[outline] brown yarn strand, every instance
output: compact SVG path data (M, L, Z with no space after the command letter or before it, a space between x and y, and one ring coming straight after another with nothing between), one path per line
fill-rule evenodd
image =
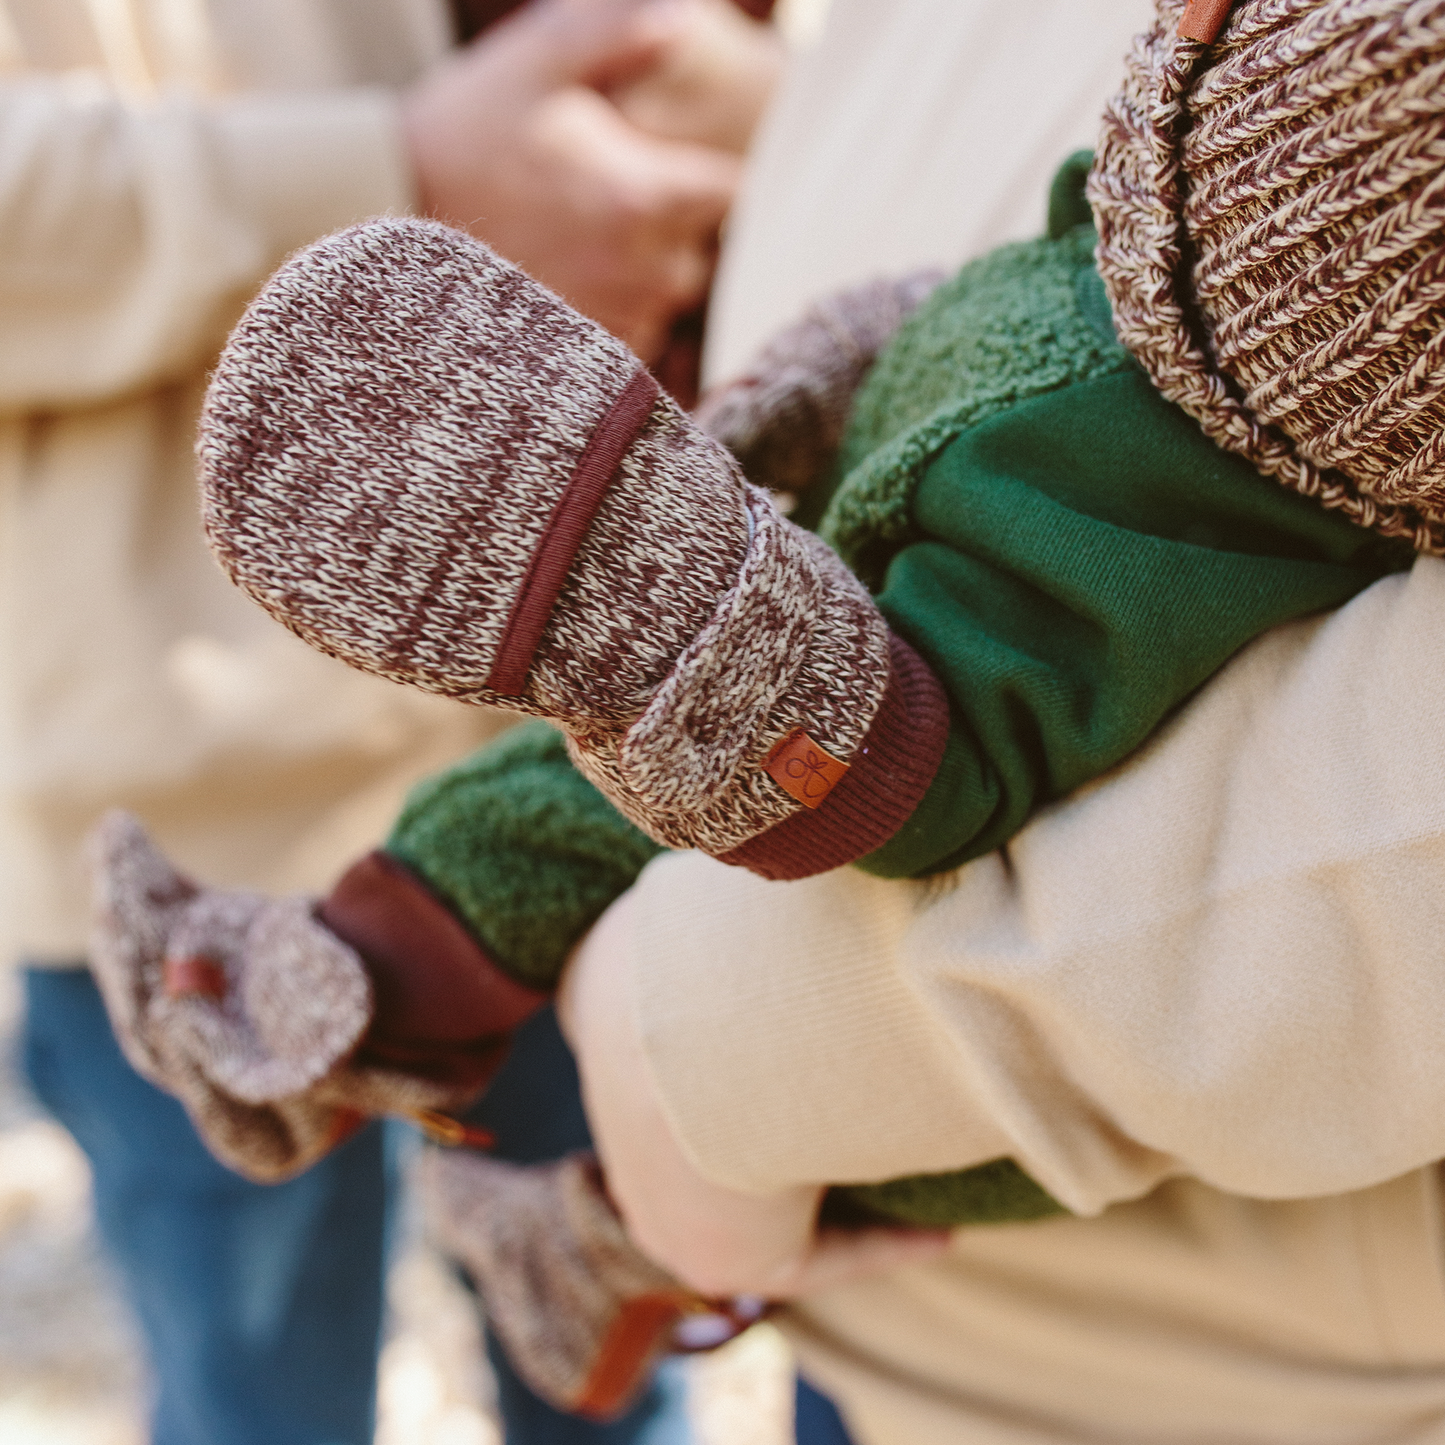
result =
M1121 337L1162 392L1196 419L1211 438L1283 484L1389 536L1408 537L1418 549L1445 555L1445 125L1445 0L1238 0L1213 45L1177 36L1184 0L1159 0L1155 24L1131 50L1124 89L1108 107L1090 188L1100 234L1098 261Z

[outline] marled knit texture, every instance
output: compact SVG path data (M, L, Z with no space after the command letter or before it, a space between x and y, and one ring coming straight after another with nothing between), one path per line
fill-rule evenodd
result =
M182 1101L206 1145L226 1164L253 1179L270 1182L299 1172L330 1150L360 1116L464 1105L477 1093L399 1070L351 1063L373 1019L373 993L366 967L355 951L316 920L314 899L207 889L178 874L131 816L115 812L105 819L93 838L96 906L91 960L114 1030L129 1060L141 1073ZM165 987L166 962L201 959L213 970L223 993L170 996Z
M798 726L840 761L852 759L883 699L889 677L888 626L860 583L825 544L780 516L768 495L748 485L746 496L754 533L741 574L634 725L623 735L572 730L571 747L577 766L630 818L661 843L720 855L798 812L802 806L770 778L761 765L775 744Z
M1090 191L1100 228L1099 262L1122 337L1163 394L1184 407L1212 438L1284 484L1391 536L1408 537L1419 550L1445 552L1445 152L1445 2L1431 0L1242 0L1211 47L1176 37L1184 0L1161 0L1156 26L1135 44L1124 88L1107 112Z
M639 365L627 348L474 240L433 222L398 220L367 223L305 249L273 276L232 335L208 395L200 441L205 523L214 551L235 582L309 643L365 670L475 703L498 701L485 687L508 613L555 505L595 428ZM673 403L661 397L584 544L518 709L554 715L625 718L659 682L679 644L697 632L740 564L747 539L738 488L691 486L694 470L726 470L725 453L691 429ZM698 520L684 548L671 524L685 508ZM579 669L589 690L576 696Z
M598 1358L601 1347L622 1306L637 1296L663 1294L685 1302L692 1294L633 1247L602 1189L594 1158L579 1153L547 1165L520 1166L470 1153L429 1151L420 1175L427 1224L442 1247L468 1270L485 1303L488 1323L504 1345L509 1360L535 1392L561 1410L575 1410ZM633 1357L632 1393L642 1386L653 1362L670 1344L670 1329L663 1329Z
M303 638L354 666L423 688L553 718L568 730L579 765L635 823L661 842L723 854L801 808L760 766L775 744L797 727L846 763L879 710L888 678L888 629L862 586L817 539L784 520L766 495L745 483L733 457L661 396L626 451L572 562L518 697L499 695L487 682L530 566L590 440L639 365L623 346L472 238L432 223L384 220L341 233L293 257L252 305L231 341L210 389L200 446L208 537L231 578Z
M371 1020L371 993L360 959L312 919L307 899L205 891L173 869L133 818L116 812L106 818L93 839L97 908L90 961L125 1055L142 1074L181 1099L206 1144L228 1165L258 1180L281 1178L313 1162L335 1142L336 1107L315 1097L313 1087L350 1052ZM166 958L204 957L223 971L225 997L167 997L162 976Z
M751 482L770 490L797 494L809 489L832 469L860 382L906 318L944 280L942 272L927 269L897 280L875 280L815 302L798 321L783 329L763 349L744 374L704 398L694 415L699 425L734 452Z

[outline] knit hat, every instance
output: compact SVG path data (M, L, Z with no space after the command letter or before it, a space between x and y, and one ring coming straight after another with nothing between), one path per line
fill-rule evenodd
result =
M452 697L551 718L565 728L576 764L625 815L663 844L701 849L771 877L807 877L875 850L908 819L939 766L948 729L943 690L830 548L784 519L766 494L745 481L730 453L688 421L622 344L467 235L427 221L382 220L339 233L294 256L263 289L232 336L210 387L200 435L204 522L215 553L234 581L304 640L358 668Z
M1445 554L1445 0L1182 0L1159 0L1156 24L1132 48L1124 88L1107 111L1089 191L1099 230L1098 266L1112 304L1118 334L1162 393L1196 419L1210 438L1287 486L1389 536L1409 537L1419 550Z

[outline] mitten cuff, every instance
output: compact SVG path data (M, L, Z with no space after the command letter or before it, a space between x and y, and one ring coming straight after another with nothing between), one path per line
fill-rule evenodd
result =
M491 1037L508 1034L546 1003L549 995L526 987L510 978L416 874L380 849L359 860L344 875L318 909L322 922L363 956L372 980L376 1003L375 1020L362 1047L409 1055L412 1063L418 1050L448 1053Z
M904 825L922 799L940 766L949 734L949 708L946 693L926 663L897 634L889 634L889 681L874 720L845 773L817 807L806 807L719 857L722 862L743 867L770 880L801 879L846 865L881 847ZM782 741L763 765L771 773L784 763L783 753L792 746L800 755L791 761L795 771L808 772L810 739L797 731ZM824 756L817 766L824 769L833 761Z

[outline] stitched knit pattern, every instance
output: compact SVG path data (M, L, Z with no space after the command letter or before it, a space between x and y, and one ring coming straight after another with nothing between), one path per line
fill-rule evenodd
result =
M355 954L314 921L309 900L203 890L175 871L132 817L109 814L95 834L96 918L90 958L118 1039L137 1070L182 1100L204 1141L225 1163L254 1179L273 1180L303 1169L337 1142L337 1106L316 1094L314 1087L344 1060L371 1020L371 995L366 973ZM219 971L222 997L166 996L164 962L200 956Z
M1445 3L1427 0L1241 0L1211 47L1176 35L1185 0L1160 0L1157 22L1131 53L1125 87L1107 113L1090 191L1100 230L1099 262L1122 337L1162 392L1196 418L1209 436L1281 483L1422 550L1445 553L1445 110Z
M314 646L364 670L470 702L500 701L485 687L507 618L554 507L598 424L640 365L626 347L466 235L434 223L392 219L350 229L300 252L273 277L236 328L212 383L200 429L204 522L214 550L231 577L282 622ZM728 474L727 453L691 428L674 404L660 396L584 542L516 709L561 717L624 718L635 713L736 575L747 542L738 487L696 488L694 471ZM677 516L686 513L697 522L678 546Z
M801 808L760 766L774 745L797 727L846 764L878 712L889 677L887 626L861 585L822 543L783 519L766 495L745 483L733 457L660 396L626 449L578 548L517 698L487 684L539 548L597 431L639 369L627 349L475 241L431 222L384 221L350 229L293 257L255 301L230 342L207 399L201 449L207 533L222 564L241 586L307 641L357 667L444 694L551 717L568 729L579 766L647 833L665 843L722 854Z
M661 1295L676 1300L679 1315L692 1294L633 1247L602 1191L593 1157L576 1154L551 1164L523 1167L473 1154L429 1151L420 1175L426 1218L439 1243L468 1270L485 1302L488 1322L497 1332L513 1365L535 1392L561 1410L574 1410L582 1400L608 1334L625 1303L640 1296ZM650 1366L670 1342L672 1320L663 1315L661 1327L632 1351L615 1407L620 1410L644 1383Z
M754 532L744 570L636 724L615 744L609 735L575 732L571 749L580 771L598 785L630 819L662 843L720 854L792 815L802 807L762 769L762 762L779 741L798 726L840 761L852 759L882 701L889 677L888 628L862 586L822 542L782 518L766 494L748 486L748 504Z

